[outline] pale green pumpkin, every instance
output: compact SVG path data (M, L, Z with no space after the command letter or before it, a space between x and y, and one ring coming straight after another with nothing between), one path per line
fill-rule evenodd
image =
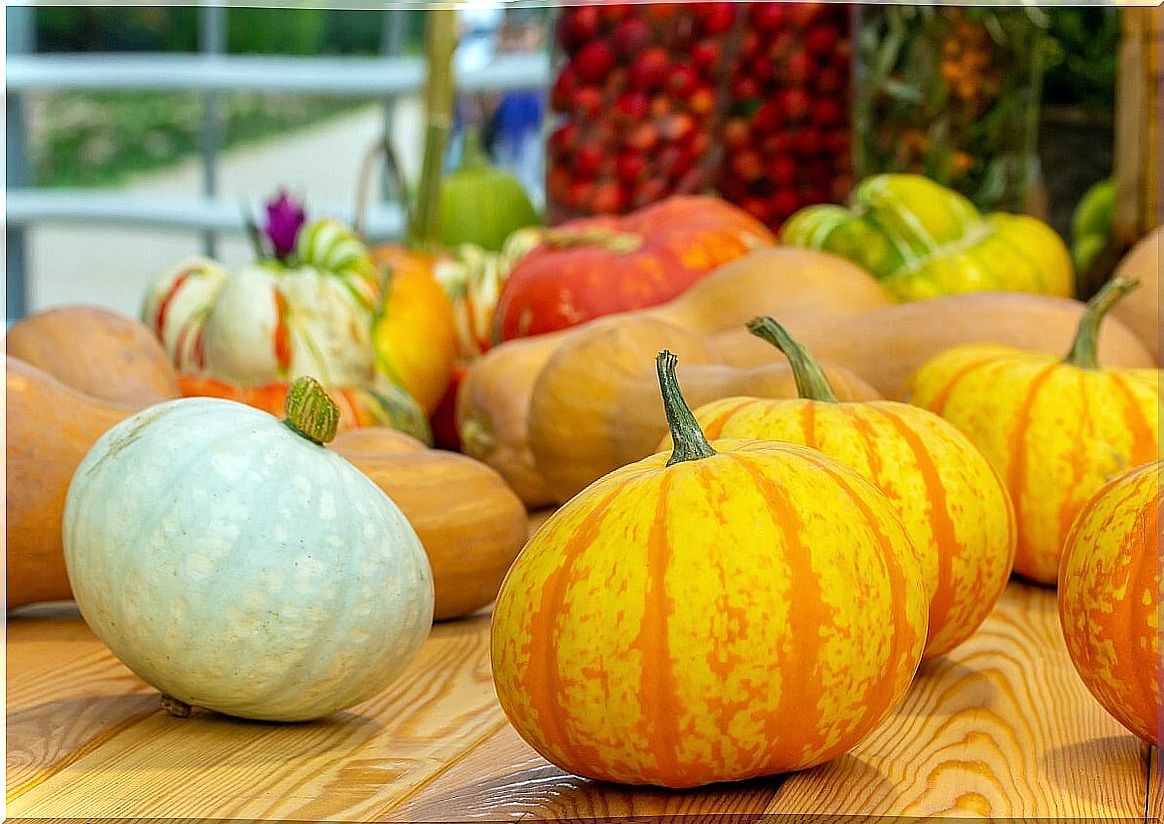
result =
M179 707L197 706L244 718L286 721L314 719L364 701L386 688L418 650L431 628L434 595L431 568L418 538L399 508L359 470L322 444L332 436L339 413L316 382L302 378L288 394L287 421L233 401L192 397L155 405L121 422L100 438L78 467L67 495L63 529L65 558L72 590L84 619L120 660Z

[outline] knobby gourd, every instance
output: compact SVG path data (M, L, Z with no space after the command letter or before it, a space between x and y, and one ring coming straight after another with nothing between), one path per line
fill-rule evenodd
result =
M686 787L807 768L843 753L867 735L903 696L919 662L928 620L925 590L908 537L884 495L853 471L813 450L772 442L706 441L682 398L674 374L675 357L664 351L657 364L675 447L602 477L548 518L510 568L495 605L491 641L492 670L499 702L519 734L550 762L582 776L625 783Z
M244 718L294 722L321 717L373 697L397 677L428 635L433 615L433 575L420 541L399 508L361 472L325 445L334 435L339 413L317 381L302 377L288 393L285 420L233 401L191 397L154 405L117 424L100 438L78 467L67 496L63 527L65 560L74 596L86 622L120 660L164 695L166 708L183 715L196 706Z
M1164 503L1164 495L1161 491L1161 462L1155 461L1127 472L1101 489L1080 512L1068 534L1058 574L1058 608L1069 656L1085 685L1104 708L1133 733L1149 743L1159 746L1161 708L1158 674L1159 664L1160 545L1164 539L1160 525L1160 510Z
M1121 369L1100 367L1097 360L1098 331L1107 311L1136 284L1122 279L1109 282L1090 302L1066 357L1018 350L998 345L961 346L941 353L920 368L914 381L913 403L937 413L958 427L992 462L1007 484L1015 509L1019 533L1014 570L1035 582L1055 584L1063 542L1078 511L1101 486L1127 469L1158 458L1161 408L1160 371L1151 368Z
M912 539L931 594L928 637L923 657L930 658L947 653L975 632L1000 597L1012 570L1016 539L1014 513L1005 485L987 458L950 423L918 407L895 401L842 402L812 355L771 318L758 318L749 324L750 331L777 347L788 357L795 375L798 400L780 400L752 397L728 397L697 408L694 414L708 438L755 438L785 441L812 447L858 471L886 494Z

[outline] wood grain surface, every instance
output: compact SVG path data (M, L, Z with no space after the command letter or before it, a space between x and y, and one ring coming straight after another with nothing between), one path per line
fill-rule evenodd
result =
M700 814L718 814L718 824L789 813L788 821L834 815L936 817L1055 817L1160 820L1162 805L1158 757L1095 704L1070 665L1060 634L1053 591L1014 582L979 633L951 654L924 666L904 702L873 735L846 756L803 773L681 792L607 785L572 776L547 763L517 736L497 705L488 668L488 613L437 626L416 660L379 697L319 722L290 725L238 721L199 710L184 720L161 712L156 694L112 657L69 605L33 608L9 616L7 643L7 813L9 817L75 819L79 817L366 821L496 821L649 817L694 822Z

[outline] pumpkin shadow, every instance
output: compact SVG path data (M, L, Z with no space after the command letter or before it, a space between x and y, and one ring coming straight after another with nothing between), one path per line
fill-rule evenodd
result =
M1049 776L1086 776L1087 780L1063 781L1057 782L1057 789L1087 803L1097 802L1096 787L1118 787L1127 783L1127 775L1137 775L1143 777L1149 757L1149 746L1131 733L1122 734L1099 736L1051 748L1042 756L1042 768ZM1142 802L1143 788L1136 797Z
M379 720L350 711L339 711L316 721L288 723L241 719L194 707L188 717L175 717L161 708L160 694L151 691L116 695L82 696L50 701L7 713L10 766L13 746L20 740L34 740L36 752L53 751L65 754L99 746L106 757L93 760L91 769L102 771L132 771L141 767L132 757L135 752L149 750L150 768L191 771L250 766L266 763L277 764L318 755L338 755L358 749L383 728ZM90 761L82 756L70 766L70 770L88 770Z
M989 673L974 668L946 656L940 656L934 659L922 662L902 702L890 717L901 716L912 718L924 718L943 717L972 708L985 708L997 705L1000 700L999 687Z

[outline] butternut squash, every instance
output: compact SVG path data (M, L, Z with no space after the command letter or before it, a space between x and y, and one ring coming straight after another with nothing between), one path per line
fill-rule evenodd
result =
M472 363L457 401L457 420L463 451L497 469L530 509L553 500L529 447L528 418L534 383L540 371L562 342L597 325L624 318L645 318L675 327L668 332L678 336L686 329L692 340L742 325L756 314L768 313L787 318L799 316L841 319L894 303L882 286L863 270L840 257L812 250L774 247L760 249L716 270L673 301L650 309L607 316L569 330L504 343ZM673 347L685 364L700 363L691 346L677 343ZM773 361L771 353L756 363ZM659 347L648 352L648 364Z
M1162 362L1159 331L1161 309L1159 288L1161 263L1160 244L1161 227L1158 227L1141 240L1120 262L1113 276L1138 280L1141 284L1112 308L1111 316L1121 321L1133 331L1155 356L1158 364Z
M65 568L62 540L62 522L66 494L74 472L89 449L104 432L139 409L80 393L44 371L6 354L6 482L7 603L8 609L40 601L70 599L71 593Z
M371 427L339 433L328 445L363 472L397 504L415 530L429 558L435 585L434 620L462 617L490 603L496 596L506 572L527 538L527 517L522 503L497 473L478 461L456 453L424 448L420 442L388 429Z
M114 402L140 406L180 396L177 375L160 343L146 326L133 319L97 306L72 305L48 309L31 315L13 324L5 338L6 353L41 370L82 393Z
M657 318L616 316L586 326L561 342L538 375L531 395L528 430L535 466L556 500L564 501L606 472L651 453L658 441L649 441L648 433L663 435L663 421L647 427L641 421L657 412L641 395L628 394L627 386L645 380L653 352L670 348L687 364L719 364L748 370L773 362L773 350L743 327L703 336ZM792 311L785 326L831 370L844 369L862 378L885 399L903 399L915 370L940 351L960 343L995 342L1035 351L1065 352L1070 346L1084 305L1072 299L1013 293L975 292L883 307L844 319ZM1111 365L1142 366L1153 363L1146 349L1128 329L1105 323L1101 352ZM685 380L695 404L722 398ZM770 397L796 397L794 384L789 382ZM756 388L741 386L734 394L759 396Z
M680 357L679 377L689 403L699 405L733 395L792 399L798 396L795 378L787 362L771 354L765 364L743 369L717 362L711 341L671 323L649 317L625 317L597 322L584 333L563 341L537 378L532 396L529 415L529 444L538 470L556 501L563 503L593 481L618 468L653 454L668 428L660 400L652 353L666 348ZM872 388L847 370L826 369L837 392L848 400L874 400L880 397Z

